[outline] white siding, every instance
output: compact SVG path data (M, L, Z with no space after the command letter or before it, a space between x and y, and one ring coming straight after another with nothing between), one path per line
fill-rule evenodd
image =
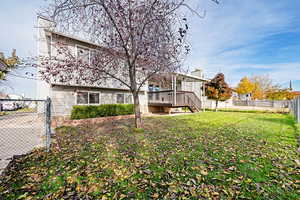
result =
M71 114L72 107L77 104L76 103L76 95L77 91L87 91L100 92L100 104L115 104L117 101L116 97L118 93L119 94L131 95L131 93L127 91L116 90L98 89L93 89L78 87L58 86L54 86L56 87L52 87L51 100L52 98L52 115L55 116L67 116ZM147 94L146 96L144 92L141 92L140 95L141 113L148 113L148 103Z

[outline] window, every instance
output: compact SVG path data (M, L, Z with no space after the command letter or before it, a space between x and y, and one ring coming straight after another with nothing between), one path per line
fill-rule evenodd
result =
M77 95L77 104L88 104L88 92L78 92Z
M100 104L100 93L94 92L77 92L77 96L76 100L77 99L76 103L79 104L89 105L90 104Z
M126 98L126 99L125 103L130 104L132 104L133 100L132 102L133 98L131 94L129 94Z
M81 60L86 63L89 63L90 59L90 50L87 48L82 47L78 46L77 47L77 59Z
M118 104L122 104L126 101L123 100L125 100L124 95L125 94L117 94L117 102Z
M99 52L95 50L90 50L90 62L89 60L90 64L96 63L94 62L97 62L97 56L99 56Z
M100 93L89 93L89 104L99 104L100 103L99 94Z

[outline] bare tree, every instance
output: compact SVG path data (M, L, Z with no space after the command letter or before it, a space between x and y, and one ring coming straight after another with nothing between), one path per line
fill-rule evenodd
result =
M273 80L267 75L256 75L251 77L250 76L250 80L255 84L260 87L262 94L263 98L266 98L269 91L277 90L281 87L278 85L274 84Z
M135 108L135 123L136 127L141 127L141 117L139 97L139 93L149 78L159 73L165 73L178 71L185 56L190 50L186 38L188 28L187 19L183 17L179 14L180 9L185 8L194 12L185 0L139 0L135 1L131 0L52 0L45 13L49 13L58 26L60 30L70 32L79 32L90 40L100 45L94 53L92 57L92 64L88 64L83 60L76 60L69 51L60 45L60 54L66 54L63 59L55 59L55 62L48 62L46 58L42 63L44 69L42 72L44 79L48 80L55 79L66 82L76 79L77 83L82 82L92 84L96 84L111 79L117 80L123 85L128 87L133 95ZM211 0L217 3L217 0Z

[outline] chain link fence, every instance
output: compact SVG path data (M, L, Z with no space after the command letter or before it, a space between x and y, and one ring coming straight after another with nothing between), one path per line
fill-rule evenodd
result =
M51 123L50 106L51 102L50 99L44 100L31 100L5 99L0 99L0 170L6 167L12 157L16 155L22 155L27 153L31 151L35 148L43 148L47 151L49 150L51 141L50 140Z

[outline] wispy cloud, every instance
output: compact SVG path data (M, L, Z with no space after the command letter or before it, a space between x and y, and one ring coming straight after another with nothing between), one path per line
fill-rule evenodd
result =
M297 20L300 16L297 10L300 6L300 2L290 1L280 1L272 2L264 0L246 0L244 1L232 0L222 1L220 5L215 5L207 1L202 1L201 8L206 9L207 13L206 18L202 20L190 16L191 24L192 53L189 57L187 64L193 67L201 67L205 69L210 76L220 71L226 73L228 81L232 84L236 84L241 77L245 75L268 73L275 81L282 82L292 79L296 80L300 79L294 72L299 72L300 66L300 60L295 59L290 63L289 55L294 52L290 51L290 47L299 49L299 45L293 45L284 41L279 42L277 36L283 38L290 33L299 33L299 29L296 29ZM281 52L285 52L283 57L279 52L270 48L274 48Z

